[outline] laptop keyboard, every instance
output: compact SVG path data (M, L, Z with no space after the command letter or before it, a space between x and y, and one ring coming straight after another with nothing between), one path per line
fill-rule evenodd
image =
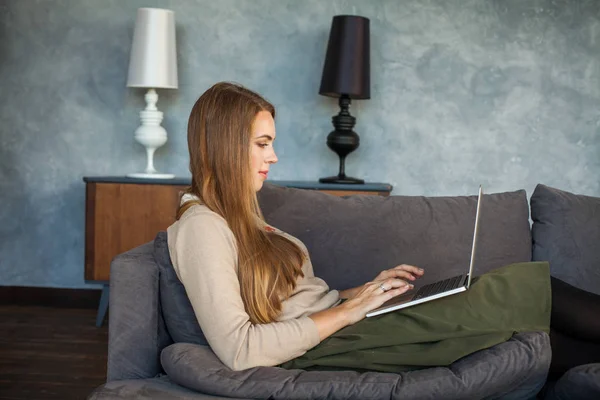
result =
M464 279L464 275L460 275L455 277L450 278L430 284L424 286L419 289L416 294L412 299L415 300L430 296L457 288L461 286Z

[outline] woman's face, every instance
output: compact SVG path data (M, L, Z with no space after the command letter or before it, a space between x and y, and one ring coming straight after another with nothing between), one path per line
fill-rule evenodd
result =
M268 111L260 111L256 116L252 127L251 150L251 161L252 177L255 191L259 191L262 187L264 182L267 178L270 166L278 161L273 146L273 142L276 136L274 119Z

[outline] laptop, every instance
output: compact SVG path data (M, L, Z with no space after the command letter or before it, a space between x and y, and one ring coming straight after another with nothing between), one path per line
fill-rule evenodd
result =
M403 294L391 299L378 308L366 314L366 317L371 317L408 307L463 292L469 289L473 272L475 258L480 216L480 210L482 199L482 188L480 185L477 203L475 222L470 262L467 275L461 275L449 278L420 287L418 290Z

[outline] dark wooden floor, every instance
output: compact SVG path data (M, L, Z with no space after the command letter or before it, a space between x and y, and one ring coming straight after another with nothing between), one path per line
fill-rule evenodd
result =
M45 307L0 305L0 399L25 399L29 400L42 399L85 399L92 390L106 381L106 373L108 330L106 324L100 328L95 327L96 310L87 308L78 309Z

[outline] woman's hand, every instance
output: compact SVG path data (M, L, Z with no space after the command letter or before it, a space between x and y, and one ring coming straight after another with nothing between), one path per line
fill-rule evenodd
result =
M413 281L424 274L423 269L404 264L382 271L374 280L359 287L340 291L340 298L347 298L347 301L335 307L310 315L317 327L321 341L344 327L353 324L365 318L367 313L377 308L390 299L406 292L415 287L407 281Z
M353 289L353 292L349 299L340 305L318 312L309 316L315 323L321 340L322 340L339 330L349 325L351 325L365 318L368 312L380 306L385 302L394 297L404 293L413 288L413 285L401 279L393 278L389 278L384 280L369 282L360 287Z
M391 278L397 278L409 281L413 281L420 277L424 274L424 270L420 268L410 265L405 264L401 264L393 268L382 271L373 281L379 281Z
M420 268L413 266L405 264L401 264L393 268L385 270L379 273L377 277L373 280L374 282L381 281L391 278L395 278L402 279L406 281L413 281L420 277L424 274L424 270ZM355 296L363 287L363 286L342 290L339 291L340 298L345 299L351 298Z
M367 313L377 308L390 299L406 292L415 286L401 279L395 278L389 278L382 280L378 280L364 284L357 293L339 306L346 315L347 324L353 324L365 318Z

